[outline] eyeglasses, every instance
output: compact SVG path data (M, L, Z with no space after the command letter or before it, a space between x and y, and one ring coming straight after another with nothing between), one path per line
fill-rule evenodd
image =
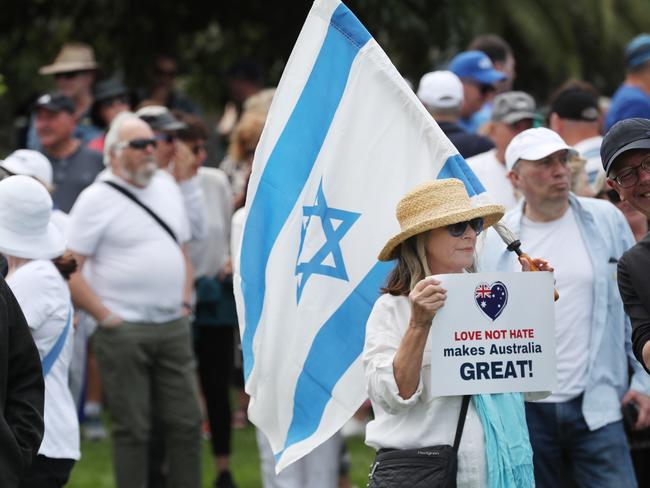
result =
M125 141L115 144L119 148L123 148L128 147L135 150L144 150L151 146L155 149L157 145L156 139L140 138L136 138L138 139L133 139L129 141Z
M615 181L623 188L630 188L637 184L639 180L641 170L646 173L650 173L650 159L649 159L642 162L636 166L627 168L619 173L616 177L612 178Z
M476 233L477 236L482 232L484 225L484 220L481 216L468 221L465 221L447 225L447 229L451 236L455 237L459 237L463 235L469 225Z
M67 79L71 79L76 77L85 72L83 71L72 71L68 72L56 73L54 76L56 80L62 78Z
M173 134L165 133L160 133L155 135L155 140L159 141L163 141L169 144L173 143L176 138L177 137Z
M117 96L101 101L101 105L105 107L110 107L114 105L119 103L122 104L128 104L129 101L127 96L125 95L119 95L121 96Z

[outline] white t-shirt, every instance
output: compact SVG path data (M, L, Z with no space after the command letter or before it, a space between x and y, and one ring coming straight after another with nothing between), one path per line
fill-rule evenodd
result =
M194 277L198 278L203 276L212 277L216 276L224 265L229 255L230 222L232 214L233 197L227 175L221 169L201 167L198 174L198 179L205 203L210 210L207 214L206 224L207 234L204 238L190 241L187 246L194 268Z
M42 360L51 350L65 329L72 308L69 289L64 279L51 261L45 260L33 260L23 265L8 276L6 281L12 290L23 312ZM44 423L45 427L44 436L38 453L50 458L63 459L80 459L79 427L75 405L68 384L69 367L73 352L73 340L74 328L70 323L64 345L45 379Z
M181 248L153 218L134 202L113 188L102 182L96 182L82 192L71 210L68 249L88 258L85 263L83 273L90 286L107 308L127 321L144 322L165 322L182 317L183 290L185 279L185 263ZM185 207L178 185L159 170L146 188L138 188L113 175L107 178L127 188L142 202L155 212L174 232L181 243L187 242L191 236Z
M411 311L408 297L383 294L375 303L367 323L363 358L367 388L374 412L374 419L366 426L366 444L375 448L397 448L404 449L453 443L462 401L462 396L435 397L431 393L430 385L432 373L430 335L425 346L419 386L413 396L406 400L399 396L393 370L394 356L407 329ZM486 454L483 428L473 403L470 402L459 447L457 482L458 488L487 486Z
M500 163L496 157L496 149L495 148L467 159L468 164L485 188L492 201L505 206L507 210L515 206L520 198L516 193L510 181L507 177L507 171L505 165Z
M602 136L595 136L584 140L574 145L574 149L579 153L581 157L586 159L585 170L587 174L589 184L594 192L600 191L601 188L596 187L601 180L599 177L605 173L602 164L600 153L600 149L603 138Z
M555 304L555 329L557 361L558 387L544 402L564 402L576 397L584 391L587 381L588 360L592 323L593 292L594 276L593 267L574 215L573 209L569 208L563 216L555 221L543 223L530 221L527 217L522 218L520 237L522 247L529 255L546 259L555 269L556 288L561 298Z

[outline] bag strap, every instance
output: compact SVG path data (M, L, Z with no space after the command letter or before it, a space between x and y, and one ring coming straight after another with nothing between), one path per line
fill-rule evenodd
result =
M72 309L70 309L65 327L57 339L54 345L46 355L42 358L42 365L43 377L46 377L62 351L69 332L73 314Z
M178 245L178 239L173 231L152 209L147 206L142 202L131 192L127 189L116 183L111 181L103 181L105 183L121 193L134 202L147 212L170 236Z
M453 447L454 451L457 452L459 447L460 442L468 409L470 399L470 395L464 395L462 401L455 437Z

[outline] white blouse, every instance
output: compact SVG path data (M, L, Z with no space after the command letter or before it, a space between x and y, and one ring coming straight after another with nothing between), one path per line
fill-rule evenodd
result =
M407 449L445 444L453 445L462 400L461 396L436 397L431 395L430 386L432 372L430 336L425 347L419 385L413 396L406 401L399 396L393 370L394 357L408 326L411 310L408 297L384 294L376 302L368 320L363 357L367 387L375 417L366 427L366 444L376 449L385 448ZM470 402L459 448L457 483L458 487L478 487L487 486L487 468L483 429L474 405Z

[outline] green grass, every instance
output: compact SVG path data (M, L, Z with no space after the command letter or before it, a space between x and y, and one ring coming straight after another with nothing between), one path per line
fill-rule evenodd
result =
M82 457L73 469L68 488L114 488L112 469L110 440L97 442L90 442L82 441L81 447ZM259 461L254 427L250 426L244 429L233 430L233 454L231 460L231 470L239 488L261 488ZM350 478L354 487L362 488L366 486L368 470L374 456L374 451L363 443L363 438L351 438L346 441L350 453L351 461ZM203 442L203 465L202 486L206 488L213 486L215 471L208 440Z

